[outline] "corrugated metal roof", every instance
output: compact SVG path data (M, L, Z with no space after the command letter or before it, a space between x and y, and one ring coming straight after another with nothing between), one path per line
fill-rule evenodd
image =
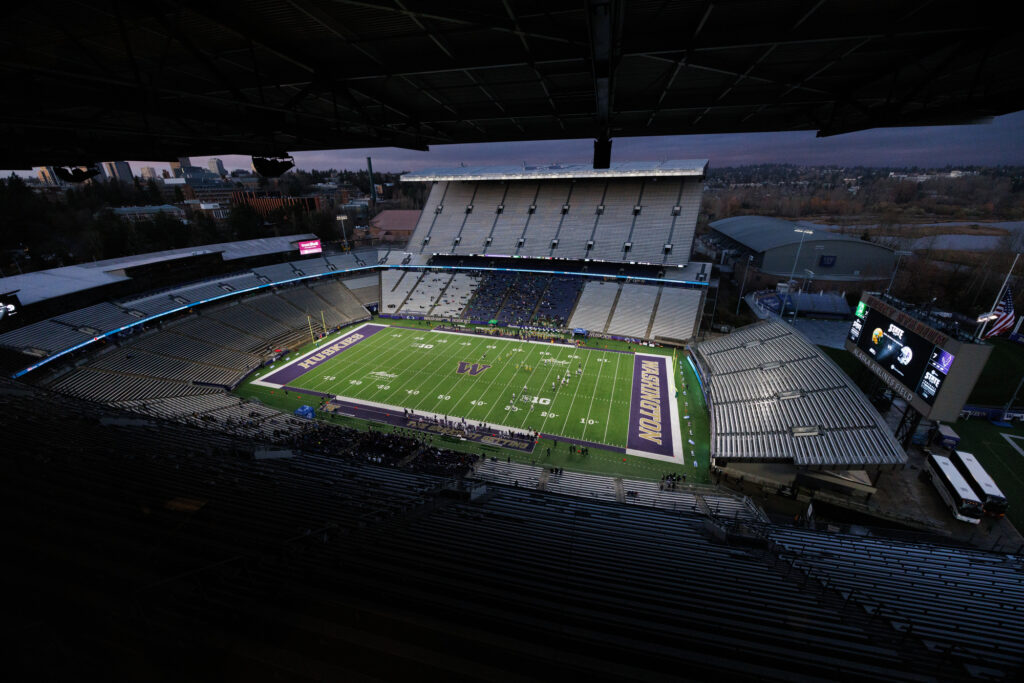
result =
M710 223L711 229L756 252L762 252L775 248L799 243L802 236L805 242L824 241L822 240L864 243L860 240L835 234L826 230L803 225L783 219L771 217L750 215L726 218ZM811 234L796 232L797 229L812 230ZM871 243L878 248L888 250L887 247Z
M0 292L16 292L20 302L25 305L129 279L120 272L126 269L174 259L203 254L220 254L225 261L295 250L293 243L302 240L317 239L316 234L306 234L283 236L182 248L122 257L0 278Z
M709 160L698 159L694 160L672 160L661 162L647 162L641 161L614 163L607 169L596 169L586 163L506 166L470 166L427 169L406 174L400 178L405 182L456 181L510 180L592 178L673 176L685 176L704 177Z

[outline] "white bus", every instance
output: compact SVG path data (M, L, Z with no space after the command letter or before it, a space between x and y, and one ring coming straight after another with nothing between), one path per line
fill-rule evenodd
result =
M927 471L930 475L931 480L942 499L952 512L956 519L973 524L978 524L983 513L983 504L949 458L929 452L927 463Z
M982 510L989 516L1000 517L1004 516L1008 505L1006 498L994 481L973 454L963 451L953 450L950 459L984 505Z

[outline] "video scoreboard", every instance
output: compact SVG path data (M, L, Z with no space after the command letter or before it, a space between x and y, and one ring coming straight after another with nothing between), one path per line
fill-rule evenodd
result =
M990 346L961 342L948 336L871 295L867 295L858 303L846 343L847 349L919 412L930 419L955 420L975 383L991 350Z
M917 394L928 404L932 405L952 367L956 356L930 342L879 312L870 308L863 301L858 303L853 324L849 333L849 340L865 352L903 385Z

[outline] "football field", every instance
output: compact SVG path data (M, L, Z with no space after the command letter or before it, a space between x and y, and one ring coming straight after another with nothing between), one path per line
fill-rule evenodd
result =
M395 417L437 419L461 426L462 419L478 427L539 433L582 445L599 445L649 457L679 462L683 460L671 357L597 349L503 337L367 324L336 337L285 365L274 368L254 381L258 385L302 392L329 399L343 400L343 407L358 416L386 416L393 424L416 426L395 421Z

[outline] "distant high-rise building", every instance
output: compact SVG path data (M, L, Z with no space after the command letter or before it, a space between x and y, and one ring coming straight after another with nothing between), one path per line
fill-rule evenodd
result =
M124 183L131 183L133 180L133 175L129 164L125 161L108 161L101 164L101 169L106 176L108 180L114 180Z
M158 177L156 171L154 167L145 166L140 169L140 175L143 180L155 179Z
M222 161L218 158L211 158L208 162L208 167L210 171L218 175L223 176L228 174L224 166Z
M184 173L183 169L193 168L189 157L180 157L175 161L170 162L170 166L173 177L183 177Z
M54 167L50 166L39 167L38 174L39 181L48 186L60 186L62 183L55 173Z

